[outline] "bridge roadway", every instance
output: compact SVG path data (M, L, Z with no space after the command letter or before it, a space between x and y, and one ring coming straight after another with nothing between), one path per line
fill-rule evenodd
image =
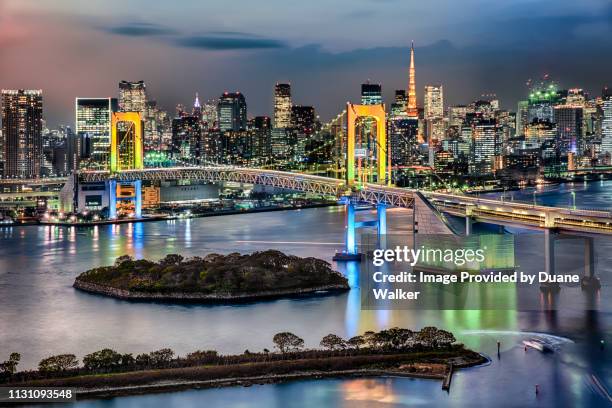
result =
M193 167L134 170L125 171L112 176L119 181L186 179L214 182L232 182L250 184L255 184L339 197L350 196L357 200L374 204L385 204L396 207L413 208L415 190L366 183L362 188L348 188L343 181L325 177L280 171L244 168L229 166ZM506 202L463 195L429 192L421 192L441 212L460 217L468 217L474 221L539 230L550 229L565 233L584 234L612 234L612 213L608 211L576 210L556 207L536 206L523 203ZM104 171L90 171L78 174L81 180L87 182L103 181L109 178L110 174Z
M100 182L112 179L123 181L146 180L146 181L187 179L214 182L231 182L249 184L254 184L331 196L339 198L349 196L356 200L376 204L385 204L396 207L413 208L416 190L372 184L366 184L359 188L350 188L343 181L326 177L281 171L225 166L209 166L205 167L188 167L156 168L123 171L112 175L107 171L81 171L78 175L80 182ZM548 229L571 234L612 234L612 213L608 211L574 210L565 208L541 206L479 198L471 196L443 193L420 191L436 209L441 212L479 222L541 230ZM55 184L66 182L66 177L32 180L1 180L0 184L21 184L28 185Z

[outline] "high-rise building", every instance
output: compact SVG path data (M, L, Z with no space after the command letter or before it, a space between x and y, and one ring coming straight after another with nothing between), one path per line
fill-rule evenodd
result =
M391 115L393 118L406 117L407 101L406 90L395 90L395 97L394 101L391 106Z
M2 90L2 134L3 158L4 162L3 177L24 178L35 178L40 176L43 156L42 143L43 102L41 90Z
M547 120L553 123L554 119L554 111L553 107L560 103L561 95L555 84L549 81L546 81L532 88L531 92L528 99L528 124L535 120Z
M271 121L269 117L265 116L256 116L253 121L253 156L258 159L261 164L266 163L270 159L272 154L271 137Z
M196 116L184 116L173 119L172 124L172 153L175 158L179 158L187 161L191 163L195 163L199 161L203 155L202 142L202 136L201 121Z
M424 103L424 116L426 129L427 141L431 145L433 141L439 141L444 139L445 133L444 111L443 98L443 89L442 85L437 86L427 85L425 86Z
M411 118L418 118L418 114L416 94L415 64L414 61L414 42L411 46L410 59L409 77L408 98L407 115Z
M466 105L456 105L449 108L449 126L454 126L460 128L465 123L466 119L469 109Z
M443 95L443 89L442 85L437 86L431 85L425 86L424 103L424 119L426 120L439 119L443 118L444 114Z
M274 96L274 118L273 122L274 128L287 128L291 126L291 111L292 107L291 92L291 88L290 84L284 83L278 83L275 85Z
M382 104L382 92L380 84L373 84L368 82L361 85L361 104L366 105L373 105Z
M218 100L208 100L204 105L202 109L202 120L206 125L207 128L210 129L218 127Z
M219 128L222 132L229 131L233 131L246 130L247 126L247 107L244 95L239 92L230 93L226 91L219 99L217 107L219 124Z
M292 107L292 117L291 124L292 130L295 135L296 145L294 149L294 154L299 158L305 157L306 153L306 145L315 131L315 112L313 106L301 106L297 105Z
M472 160L470 160L470 173L480 175L486 175L492 173L494 169L494 158L501 154L502 142L502 133L501 129L497 124L495 120L482 119L472 124Z
M76 98L75 103L75 129L76 135L79 139L80 150L79 155L83 158L89 158L89 163L92 168L104 169L108 168L110 155L111 133L111 120L112 112L117 111L117 100L113 98Z
M201 121L202 117L202 107L200 102L198 93L196 91L194 103L192 111L192 116L199 118Z
M418 120L404 117L403 119L399 119L391 120L389 126L389 135L391 156L392 166L405 166L414 164L415 153L417 148Z
M291 127L299 133L304 134L308 136L314 132L315 128L315 109L311 106L305 106L298 105L292 106L291 113Z
M121 81L119 84L119 110L125 112L138 112L144 114L146 107L147 96L146 91L146 87L144 81L133 82Z
M535 120L525 126L524 134L526 143L528 148L540 148L545 143L554 141L557 134L556 125L548 121L541 121Z
M81 150L80 139L76 133L69 128L67 128L66 133L66 170L68 173L73 172L79 169L81 154L80 155Z
M554 121L557 126L557 138L556 142L558 151L565 157L569 152L578 153L581 141L583 120L583 108L566 105L559 105L554 107Z
M517 105L516 124L515 129L516 127L516 134L519 136L525 135L525 127L529 124L529 110L528 101L519 101Z
M607 153L612 154L612 89L605 88L602 94L602 104L603 118L601 128L602 126L601 135L602 133L601 152L603 154Z

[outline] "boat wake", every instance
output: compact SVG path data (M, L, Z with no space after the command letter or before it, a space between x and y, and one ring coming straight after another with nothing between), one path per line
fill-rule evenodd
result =
M506 336L529 337L537 337L545 340L553 346L560 346L566 344L574 343L574 341L568 338L564 337L541 332L523 331L515 331L493 330L467 330L461 332L461 335L489 335Z

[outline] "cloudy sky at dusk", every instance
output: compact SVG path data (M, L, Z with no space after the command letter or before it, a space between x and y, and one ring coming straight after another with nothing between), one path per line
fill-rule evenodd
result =
M512 108L526 92L525 81L549 73L562 87L581 87L598 94L603 86L612 82L612 3L608 0L461 0L312 0L218 1L196 0L166 1L136 0L0 0L0 88L43 88L48 125L71 124L75 96L116 96L119 80L145 80L150 96L170 111L178 103L190 103L197 90L203 99L213 98L226 90L241 90L246 96L250 115L271 114L272 88L276 81L292 82L294 104L314 105L324 120L339 112L347 100L358 101L360 83L369 80L382 83L386 101L391 101L393 90L406 87L409 43L414 39L417 58L417 90L421 101L423 85L441 82L445 87L446 105L471 101L484 93L496 93L505 107Z

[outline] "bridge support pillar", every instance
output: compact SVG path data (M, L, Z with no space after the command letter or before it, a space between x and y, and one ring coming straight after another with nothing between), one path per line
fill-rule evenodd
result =
M386 249L387 220L386 213L387 205L383 203L379 203L377 206L377 228L378 240L379 248Z
M117 182L113 179L109 179L107 182L107 186L109 197L109 216L108 214L109 219L117 219Z
M141 218L142 216L142 181L137 179L134 183L134 192L135 196L134 200L135 216L137 218Z
M555 239L555 233L547 228L544 232L544 249L545 271L547 275L555 275L555 257L554 253ZM557 293L560 289L559 283L547 283L541 284L540 289L542 292L551 293Z
M361 261L361 255L357 252L356 235L356 231L358 226L355 220L355 203L349 199L345 206L346 210L345 221L345 248L344 252L334 254L333 260L341 262L350 261Z
M466 225L465 235L468 236L472 235L473 231L473 221L472 217L468 216L466 216L465 220L466 224L465 227Z
M583 290L591 290L595 291L601 288L600 280L595 276L595 266L594 241L592 237L584 237L584 275L581 281L581 286Z
M350 255L357 255L356 242L355 214L355 205L353 202L349 202L346 206L346 237L345 241L346 245L346 253Z

